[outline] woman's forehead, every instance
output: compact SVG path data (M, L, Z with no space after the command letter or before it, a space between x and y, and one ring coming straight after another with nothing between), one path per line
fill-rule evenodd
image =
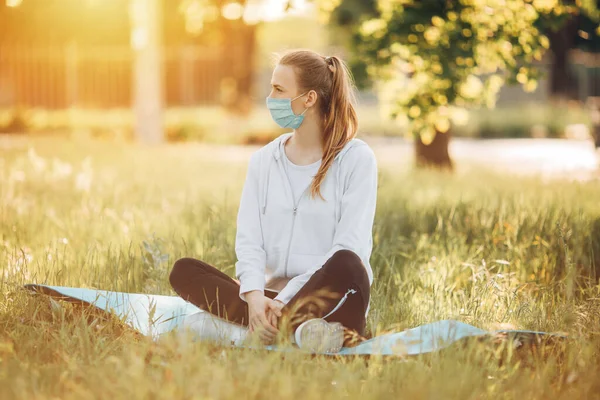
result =
M296 86L296 79L294 71L291 66L283 65L278 64L275 68L272 75L271 84L272 86L278 85L285 88L293 90Z

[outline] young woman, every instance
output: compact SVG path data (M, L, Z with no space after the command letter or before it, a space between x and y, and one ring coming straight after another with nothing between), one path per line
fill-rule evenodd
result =
M355 138L358 125L351 77L345 64L338 57L324 57L312 51L301 50L287 53L278 62L273 72L271 81L272 91L265 101L273 119L280 127L293 129L257 151L251 157L237 217L236 252L237 257L236 270L237 281L204 262L190 258L179 259L175 264L170 275L170 282L178 294L195 305L232 323L248 327L250 332L256 332L265 343L271 343L282 328L290 329L296 342L300 347L336 353L343 345L350 345L347 332L362 336L365 331L365 319L368 312L373 275L369 260L372 249L372 229L376 205L377 183L377 165L373 152L367 144ZM344 327L346 344L339 331Z

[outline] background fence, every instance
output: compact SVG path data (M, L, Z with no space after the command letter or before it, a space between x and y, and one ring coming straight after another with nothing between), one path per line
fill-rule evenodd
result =
M131 106L132 86L133 51L128 46L112 46L80 48L75 45L44 47L37 47L10 45L0 45L0 107L18 106L57 109L74 106L85 108L103 108L126 107ZM166 105L171 106L184 106L217 104L219 100L219 87L222 76L217 49L206 48L195 46L182 46L163 50L163 83Z

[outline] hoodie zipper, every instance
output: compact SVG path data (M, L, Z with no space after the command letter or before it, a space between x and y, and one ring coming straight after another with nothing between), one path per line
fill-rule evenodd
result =
M358 292L357 291L351 288L350 288L340 300L336 306L326 315L322 317L324 319L328 317L334 313L345 303L347 299L349 294L355 294Z
M298 213L298 207L303 197L306 192L306 188L302 193L298 199L298 201L294 204L294 193L292 189L292 184L289 177L286 171L286 175L290 192L292 195L292 202L294 205L292 212L292 228L290 232L290 239L288 243L288 247L287 252L285 259L285 267L283 271L283 276L287 278L287 267L290 260L290 252L292 245L292 239L294 235L294 227L296 224L296 216Z
M305 195L308 188L310 188L310 184L302 193L297 202L294 202L294 196L292 186L287 171L287 167L282 166L280 163L280 158L276 158L276 161L279 167L282 168L287 180L289 192L292 199L293 209L292 223L290 235L287 249L286 258L284 269L284 277L288 278L287 277L287 272L293 235L294 231L295 223L298 207L302 199ZM336 157L336 160L342 153L341 151ZM286 163L283 159L282 163ZM279 151L283 151L280 148ZM340 184L337 181L336 184Z
M287 172L287 167L283 167L284 172L287 181L290 194L292 199L293 209L292 222L289 240L287 249L285 266L284 267L284 277L288 278L287 274L288 266L290 255L291 246L294 232L295 222L299 205L307 190L310 185L303 191L299 198L297 202L294 201L294 197L293 190L289 176Z

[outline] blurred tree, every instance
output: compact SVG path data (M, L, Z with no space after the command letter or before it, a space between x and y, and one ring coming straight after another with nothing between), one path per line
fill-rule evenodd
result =
M416 165L453 168L448 152L449 134L452 121L464 117L464 107L485 106L494 107L498 91L504 83L519 83L528 91L535 90L540 74L535 65L549 48L554 51L558 66L553 69L553 91L558 94L569 93L564 88L572 85L564 73L566 62L565 52L577 43L576 36L587 36L596 45L599 31L581 27L582 21L599 21L597 0L419 0L377 0L374 8L359 0L317 0L322 11L333 22L339 25L351 26L348 21L356 22L352 45L361 62L354 62L355 70L362 65L374 81L383 83L380 90L383 103L388 106L391 116L406 123L416 140ZM367 10L366 19L361 16L359 10ZM359 84L364 81L359 72Z
M557 17L552 9L542 9L535 25L550 39L550 50L552 54L549 77L550 85L550 94L553 100L574 99L579 99L578 87L576 79L568 65L570 50L578 48L586 52L600 52L600 33L598 29L600 0L583 0L575 1L564 1L573 8L568 12Z
M323 0L319 0L321 14L320 16L324 21L329 22L331 42L349 49L354 49L355 38L358 33L357 27L366 19L374 18L378 16L377 5L377 0L343 0L340 2L335 1L327 2ZM352 51L346 60L352 72L357 87L361 89L368 88L372 82L367 72L367 65L362 57L356 51Z
M131 0L130 7L130 21L132 26L131 35L131 45L133 52L133 82L132 86L135 134L139 141L149 144L158 144L164 141L164 121L163 117L164 103L164 85L162 77L164 76L164 64L161 60L163 49L163 32L164 24L162 18L162 0Z
M179 11L185 22L186 31L199 40L204 40L213 44L219 49L221 56L221 65L223 77L221 83L221 98L222 104L228 111L245 117L251 110L252 106L251 94L255 68L256 38L257 27L261 20L260 12L263 0L180 0Z

